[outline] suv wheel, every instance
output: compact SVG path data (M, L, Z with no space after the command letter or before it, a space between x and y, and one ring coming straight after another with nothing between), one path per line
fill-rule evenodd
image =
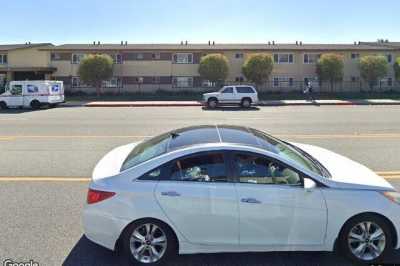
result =
M210 98L207 103L207 105L208 107L213 109L217 107L218 105L218 100L215 98Z
M2 101L1 103L0 101L0 109L7 109L8 108L6 103Z
M252 102L250 98L244 98L243 100L242 98L241 105L243 108L250 108L251 106L251 102Z
M343 229L339 239L341 248L345 255L355 262L363 264L372 264L381 261L393 248L393 244L389 226L385 220L378 216L374 215L362 215L356 217L348 222Z

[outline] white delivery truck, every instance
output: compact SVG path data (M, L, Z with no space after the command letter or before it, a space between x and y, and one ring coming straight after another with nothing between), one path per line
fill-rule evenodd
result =
M5 109L10 107L15 108L30 107L33 109L37 109L44 105L51 107L55 107L59 103L65 102L63 83L62 81L42 80L36 81L11 81L6 88L6 91L2 94L0 94L0 108Z

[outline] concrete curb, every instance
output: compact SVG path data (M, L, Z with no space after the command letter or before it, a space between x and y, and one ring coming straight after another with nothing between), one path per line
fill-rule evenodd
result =
M260 101L259 106L308 106L331 105L336 106L351 105L400 105L400 100L382 99L372 99L368 100L317 100L313 101L301 100L282 100ZM118 101L94 101L96 102L80 103L76 103L76 106L97 107L178 107L199 106L203 106L203 103L198 101ZM75 106L72 103L66 106Z

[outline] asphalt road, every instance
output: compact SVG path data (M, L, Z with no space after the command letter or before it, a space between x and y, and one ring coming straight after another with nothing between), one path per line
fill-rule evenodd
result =
M88 177L96 162L108 151L116 146L139 140L178 127L202 124L232 124L245 125L263 130L288 140L318 145L335 151L358 161L377 171L400 172L400 106L352 106L324 107L266 107L246 111L234 108L211 111L196 107L162 108L89 108L74 107L43 110L32 112L28 110L10 110L0 112L0 177L12 177L7 181L0 181L0 262L10 257L15 261L27 261L31 259L43 265L121 265L125 264L115 254L88 241L83 235L80 218L82 206L86 196L87 181L67 181L69 177ZM179 256L171 265L303 265L352 265L333 253L303 252L280 253L197 255ZM393 263L400 262L400 252L390 256L387 262ZM391 183L400 190L400 179L390 179ZM14 177L32 177L33 181L21 180ZM44 177L52 177L47 181L34 181ZM68 177L61 181L60 177Z

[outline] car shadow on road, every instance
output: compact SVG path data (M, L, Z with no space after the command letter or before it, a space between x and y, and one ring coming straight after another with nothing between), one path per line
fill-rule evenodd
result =
M336 254L328 252L273 252L269 253L232 253L210 254L182 255L178 256L171 261L167 266L339 266L352 266L352 264ZM63 266L85 266L89 265L104 266L124 266L129 264L121 258L118 254L91 242L83 235L73 248L63 263Z
M225 107L221 107L211 108L204 106L201 108L205 111L258 111L261 109L257 107L244 108L242 107L226 106L228 107L223 106Z

